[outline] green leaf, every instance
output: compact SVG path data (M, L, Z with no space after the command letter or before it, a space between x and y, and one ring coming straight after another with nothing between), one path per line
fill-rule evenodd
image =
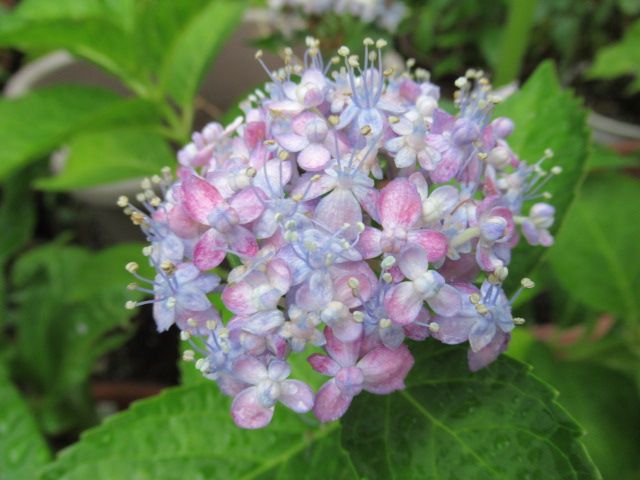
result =
M638 236L640 232L640 211L637 206L640 183L636 180L626 176L612 174L593 177L586 183L550 253L551 265L559 281L570 295L599 312L607 312L621 315L621 320L633 323L640 321L640 297L637 292L640 281L640 263L636 260L640 255Z
M96 480L119 478L154 479L262 479L297 479L301 478L356 479L348 458L339 445L339 423L320 426L278 405L273 423L263 430L247 431L234 426L229 415L229 400L220 394L212 382L201 384L171 389L156 397L136 403L128 411L110 418L102 425L84 434L79 442L63 452L55 462L45 469L41 479L67 480L91 478Z
M588 159L588 166L589 170L627 168L640 167L640 158L629 155L624 156L617 153L611 149L598 144L594 144Z
M54 177L39 179L36 183L36 187L48 190L63 190L80 189L126 179L141 177L157 173L163 166L173 164L175 158L172 149L160 135L141 128L125 127L81 134L72 138L69 144L69 155L62 173Z
M21 249L31 238L36 221L35 200L30 189L30 184L34 170L28 169L12 175L2 186L2 198L0 202L0 229L4 234L0 237L0 264L4 263L9 257ZM0 312L1 318L4 312ZM1 271L0 275L5 274Z
M15 480L31 480L38 469L50 461L50 452L26 404L17 390L10 381L4 368L0 365L0 478Z
M519 91L496 108L495 116L505 116L512 119L517 127L508 142L519 157L531 163L536 161L543 156L545 149L549 148L553 150L555 156L544 165L547 169L554 164L563 168L562 173L550 181L544 189L554 196L550 201L556 209L555 221L552 233L557 232L581 182L588 154L589 134L586 123L586 113L581 104L570 92L561 88L553 64L545 61ZM533 248L522 240L513 253L513 260L509 266L510 274L507 283L517 282L531 271L546 249L539 247ZM527 214L531 201L524 206L524 213Z
M153 123L157 117L157 113L151 104L138 100L123 99L114 93L100 88L79 86L59 86L42 89L20 98L9 100L0 100L0 143L4 146L0 151L0 179L5 178L8 174L50 152L71 136L84 130L100 128L106 125L132 125Z
M528 352L526 359L533 365L535 373L558 388L560 392L559 399L571 412L585 429L586 434L583 440L604 478L620 480L636 480L640 467L640 444L638 436L640 429L640 398L632 379L603 366L587 362L567 362L555 357L543 346L538 344ZM589 394L585 394L585 385L588 385Z
M138 93L148 93L153 69L139 48L133 48L136 29L134 24L136 0L88 0L80 2L76 0L58 0L54 2L46 0L23 0L14 11L0 22L0 44L39 52L60 49L65 49L77 56L88 60L116 75Z
M124 288L131 278L124 268L126 261L137 260L142 264L141 244L122 244L94 254L82 248L62 245L58 242L35 249L19 258L12 272L12 277L16 292L13 299L15 303L16 351L14 370L19 378L39 399L36 405L39 418L45 430L54 433L90 423L93 419L86 383L97 359L108 351L122 344L132 332L128 322L133 313L124 307L125 300L140 297Z
M406 382L407 389L385 396L362 394L357 397L342 421L342 442L360 475L372 480L391 478L414 479L530 479L596 479L600 477L580 441L581 429L555 400L556 394L551 388L534 377L527 366L503 356L489 367L476 373L469 373L464 349L432 343L422 343L414 348L416 363Z
M213 0L187 23L183 27L182 31L175 38L163 61L159 76L161 88L166 92L183 108L189 108L212 61L241 20L245 5L243 1Z
M607 79L615 78L624 75L632 75L636 77L640 76L640 48L637 47L640 43L640 20L638 20L629 27L621 41L615 44L603 48L598 52L594 63L588 73L592 78ZM640 88L632 88L632 92L640 89Z

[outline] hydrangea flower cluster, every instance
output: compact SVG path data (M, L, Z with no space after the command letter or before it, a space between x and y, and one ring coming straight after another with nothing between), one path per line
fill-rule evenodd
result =
M157 273L153 280L141 277L134 262L126 268L148 286L130 285L151 294L154 298L128 307L151 303L159 332L175 324L193 347L184 353L206 377L216 381L224 393L233 397L232 417L241 428L261 428L269 423L279 402L299 413L311 411L324 423L342 417L354 396L364 391L382 395L401 388L414 360L404 341L432 338L447 344L468 343L470 370L482 369L506 349L513 328L524 320L512 317L511 302L502 288L513 248L522 236L532 245L550 245L554 210L548 203L528 203L547 196L542 187L559 169L543 170L541 163L552 155L548 152L532 166L519 159L506 142L515 127L509 118L490 118L497 100L482 72L470 70L456 82L456 116L438 108L439 90L420 69L397 74L381 65L383 41L365 40L363 61L344 47L325 65L316 40L310 38L302 63L285 49L283 68L272 71L260 60L271 80L242 104L244 115L226 127L211 122L178 154L179 166L175 181L168 170L146 181L136 204L123 197L118 202L151 242L144 250ZM318 391L291 377L290 357L309 348L325 350L307 357L312 367L329 379ZM221 302L234 317L224 322L214 302ZM522 288L533 287L531 280L522 279Z
M268 0L268 7L275 11L281 11L285 9L298 10L305 15L321 16L330 12L340 15L350 15L368 24L374 23L381 28L391 33L395 32L407 13L407 7L402 1L396 0Z

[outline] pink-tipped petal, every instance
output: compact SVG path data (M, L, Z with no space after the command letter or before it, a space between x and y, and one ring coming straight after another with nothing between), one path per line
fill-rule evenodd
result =
M377 257L383 252L380 243L382 234L381 234L380 230L370 227L366 227L364 231L361 233L356 247L362 255L364 259L368 259Z
M247 282L239 282L239 283L227 285L222 294L222 300L226 307L234 313L238 315L246 316L255 313L256 309L253 303L253 288Z
M422 306L422 298L416 291L411 282L402 282L392 287L385 297L384 304L386 310L393 321L399 324L404 325L413 322L418 315Z
M213 229L209 229L202 237L196 245L194 251L194 264L201 270L205 271L217 267L224 259L227 253L222 249L226 249L227 245L225 238Z
M346 318L332 324L332 330L334 334L340 341L347 342L352 342L356 340L361 337L363 331L363 327L362 323L356 322L350 318Z
M325 350L333 360L337 362L342 367L350 367L356 364L360 351L361 341L361 337L355 341L351 342L344 342L339 340L335 335L330 327L326 327L324 331L326 340Z
M416 244L422 247L426 252L429 263L435 263L444 259L447 253L448 247L448 241L446 236L440 232L433 230L418 230L418 231L409 232L408 239L411 244Z
M329 357L324 355L318 354L311 354L307 359L310 364L314 370L324 375L329 376L335 376L340 369L341 368L339 364Z
M270 423L274 413L274 407L267 408L261 405L258 399L257 387L251 387L244 390L237 395L232 402L231 411L233 420L239 427L247 429L256 429L264 427Z
M498 331L490 343L480 350L476 352L470 349L468 352L468 362L470 370L473 372L477 371L485 367L497 359L498 356L506 350L510 339L510 334L506 334L500 331Z
M230 199L229 203L238 215L239 223L244 224L254 221L261 215L264 210L263 198L264 194L258 189L254 187L249 187L237 193Z
M370 392L380 394L386 394L396 390L404 388L404 379L414 364L414 360L406 345L403 345L393 350L383 347L379 347L372 350L368 353L359 361L357 365L361 370L364 376L364 389Z
M208 224L208 217L214 209L224 201L218 190L206 181L194 175L191 175L184 179L182 185L182 191L184 196L187 213L195 220L203 224Z
M295 412L300 413L304 413L308 412L313 408L314 402L314 394L312 389L305 383L297 380L285 380L281 386L281 392L279 397L279 401Z
M308 171L312 171L312 172L324 170L331 160L331 155L328 149L324 145L317 143L311 143L298 154L297 161L300 167Z
M244 256L252 257L256 255L259 249L256 239L253 233L246 228L241 226L235 226L229 235L228 239L231 249Z
M321 199L315 210L315 219L331 231L336 231L345 224L351 225L351 229L347 232L345 232L345 236L349 236L355 234L355 225L362 220L362 211L358 202L352 193L347 189L337 188L329 194Z
M399 226L408 229L414 225L421 215L421 202L419 194L414 184L405 178L397 178L385 186L382 190L378 202L378 212L380 216L380 220L385 229Z
M350 404L353 397L342 392L338 387L333 379L323 385L317 393L313 411L316 417L322 422L329 422L337 419L344 415Z
M289 290L292 280L292 275L290 270L285 261L281 259L275 258L268 263L267 266L266 274L270 284L280 292L283 294Z

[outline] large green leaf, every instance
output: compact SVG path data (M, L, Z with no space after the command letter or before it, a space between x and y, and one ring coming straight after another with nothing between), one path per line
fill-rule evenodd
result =
M637 322L640 318L640 297L637 292L640 281L640 244L638 240L640 233L640 211L637 206L640 184L636 179L620 175L592 176L583 187L581 194L573 207L550 255L550 261L558 280L569 294L597 311L621 314L622 321Z
M590 76L594 78L610 79L625 75L632 75L636 77L636 81L630 86L630 91L634 93L640 90L640 48L637 47L640 43L640 20L636 20L636 22L629 27L621 41L612 45L603 48L598 52L594 63L589 71Z
M491 366L477 373L469 373L464 349L426 342L415 347L416 363L407 380L405 390L386 396L363 394L357 397L342 422L342 442L360 475L370 479L400 478L405 479L472 479L477 480L514 479L596 479L600 477L580 441L582 430L555 400L556 394L551 388L534 377L527 366L503 356Z
M15 480L33 480L36 471L50 460L50 453L26 404L15 387L11 383L4 368L0 365L0 478Z
M0 44L30 50L44 50L65 49L78 56L93 62L120 77L138 93L148 91L152 69L139 48L134 48L134 0L90 0L78 2L77 0L58 0L54 2L46 0L26 0L21 2L11 15L7 15L0 23Z
M31 237L36 222L35 200L30 189L31 175L33 175L33 169L26 169L11 176L2 187L2 194L0 202L0 228L3 234L0 238L0 264L4 263L10 256L24 247ZM0 319L4 313L0 312Z
M42 89L20 98L11 100L0 100L0 143L3 147L0 151L0 180L12 172L54 149L71 136L84 130L100 128L106 125L134 125L154 123L158 114L152 105L144 101L123 99L114 93L100 88L77 86L61 86Z
M110 418L102 425L84 434L79 442L62 453L56 461L44 470L43 479L69 480L91 478L95 480L121 478L152 479L209 479L213 480L242 479L357 479L347 457L339 445L339 424L335 423L321 426L282 407L277 407L274 422L264 430L250 431L240 429L233 424L229 415L229 401L219 393L211 382L168 390L158 397L138 402L128 411Z
M586 124L586 114L579 101L568 91L561 89L553 63L547 62L542 64L525 84L522 89L496 108L496 115L513 118L516 126L515 131L509 139L509 143L515 152L523 159L533 163L543 156L545 149L551 148L555 155L544 167L548 168L555 164L561 166L563 173L549 182L545 189L553 195L551 202L556 208L555 224L551 233L557 232L581 182L588 153L589 134ZM531 271L545 249L540 247L531 247L523 240L513 252L513 259L509 267L511 272L509 281L515 284ZM524 208L527 213L530 202Z
M637 480L640 467L640 398L633 379L600 365L586 362L567 362L555 357L544 346L537 344L529 352L526 358L532 364L537 375L553 384L560 392L559 400L566 406L586 430L584 442L604 478L620 480Z
M48 432L57 432L75 426L74 422L86 423L92 420L86 382L97 359L107 351L120 345L131 332L128 321L133 313L124 308L125 301L136 296L124 288L130 277L123 265L130 260L143 261L140 244L122 244L94 254L81 248L54 243L31 251L19 258L14 268L12 277L16 292L13 299L17 306L14 321L17 330L15 368L16 375L39 399L37 403L39 420Z
M160 135L142 128L132 127L128 128L115 128L82 134L72 138L68 145L69 153L65 167L60 175L41 179L36 182L37 187L49 190L62 190L79 189L121 180L155 174L164 166L173 164L175 159L172 149Z
M240 22L245 5L243 1L231 0L213 0L188 22L174 40L164 59L160 73L161 88L166 92L180 105L184 108L189 108L213 59L220 50L224 43Z

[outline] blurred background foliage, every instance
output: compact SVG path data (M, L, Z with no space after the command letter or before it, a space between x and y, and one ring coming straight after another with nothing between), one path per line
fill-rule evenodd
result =
M202 86L213 60L230 45L233 33L245 29L241 42L281 49L285 40L280 34L259 35L242 20L245 9L265 3L230 0L25 0L5 3L0 11L0 82L8 82L22 66L49 59L51 52L67 51L72 57L57 58L99 68L104 76L38 83L28 77L22 84L8 83L0 109L0 478L32 478L57 450L73 442L79 433L133 400L178 382L176 333L155 336L148 309L135 316L122 305L133 296L123 288L129 279L122 265L141 256L141 239L116 210L95 199L107 197L109 204L143 178L174 162L175 153L205 117L230 118L202 95ZM589 144L582 106L558 90L555 74L550 66L537 75L550 77L503 107L503 113L534 120L517 124L516 147L531 161L547 141L559 141L560 164L572 155L579 159L556 195L567 213L553 246L538 262L514 266L522 276L528 271L539 287L519 299L516 314L527 318L527 326L517 329L509 355L533 365L534 373L560 391L559 400L587 432L583 441L605 479L640 479L640 252L639 163L640 139L622 135L607 145ZM539 64L549 58L555 62L560 83L573 87L591 109L639 125L640 3L634 0L523 0L480 2L473 0L409 0L412 13L390 41L402 57L414 57L440 83L450 81L470 66L481 66L496 74L498 86L529 78ZM329 17L315 21L316 33L334 42L358 45L363 35L383 35L351 18ZM237 79L243 92L261 85L261 78L249 73ZM138 412L163 412L163 398L141 405ZM288 418L284 419L293 436L306 434ZM200 407L224 401L207 396ZM319 433L333 439L338 432L330 429ZM235 59L240 64L254 62L249 56ZM57 478L55 465L47 478Z

